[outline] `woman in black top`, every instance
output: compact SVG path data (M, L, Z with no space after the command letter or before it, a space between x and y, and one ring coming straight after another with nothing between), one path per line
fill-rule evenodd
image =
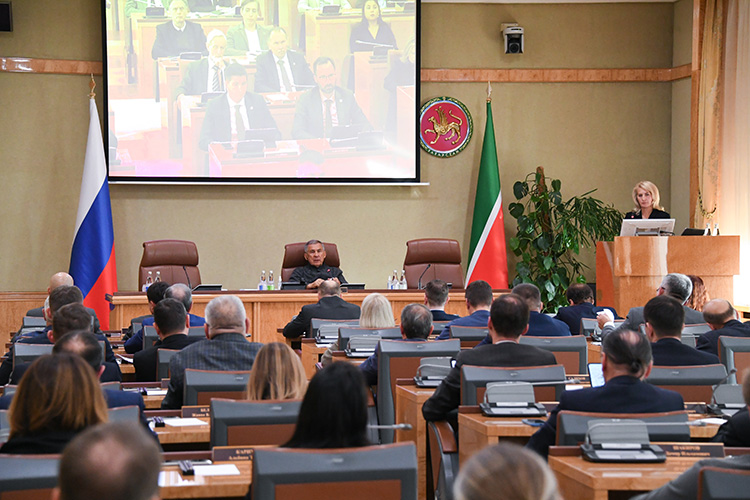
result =
M379 3L375 0L366 0L362 7L362 18L361 22L353 26L350 38L350 48L351 52L361 52L372 51L377 47L385 47L389 49L397 49L397 43L393 32L390 27L382 18Z
M671 219L670 214L659 205L660 199L659 191L656 185L649 181L641 181L634 187L632 196L635 204L635 209L625 215L625 219Z

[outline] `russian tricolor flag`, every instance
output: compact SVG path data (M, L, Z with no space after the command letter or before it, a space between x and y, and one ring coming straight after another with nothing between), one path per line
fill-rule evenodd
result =
M105 295L114 293L117 289L117 284L112 216L103 143L96 103L92 97L90 101L90 122L79 203L69 271L75 283L82 291L85 305L95 310L103 330L109 329L110 308Z

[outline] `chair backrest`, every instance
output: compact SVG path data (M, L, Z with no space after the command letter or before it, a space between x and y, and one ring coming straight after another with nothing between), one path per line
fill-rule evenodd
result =
M562 410L558 413L556 431L556 445L561 446L574 446L583 442L588 431L588 421L595 420L619 419L623 420L630 419L642 420L647 424L649 433L649 440L654 441L685 442L690 440L690 430L687 425L688 415L686 411L653 413L623 414L584 412ZM675 423L675 425L663 425L663 423ZM648 426L649 422L658 425Z
M100 385L102 389L103 390L107 390L120 391L123 389L122 386L122 382L120 381L111 381L109 382L101 382Z
M645 380L650 384L678 392L682 395L685 402L697 402L710 403L712 398L713 386L727 380L727 372L725 366L720 364L713 365L683 366L654 366L649 377Z
M13 350L13 357L14 366L18 366L19 364L32 362L42 355L51 354L53 346L52 344L38 344L16 343L15 342Z
M169 284L182 283L186 284L192 288L202 283L198 267L199 259L197 247L194 242L181 240L152 240L143 243L143 252L139 268L138 285L138 290L141 290L150 270L155 278L157 270L160 274L161 279Z
M46 321L44 317L32 316L25 316L22 321L22 327L27 328L36 328L43 329L46 325Z
M139 422L140 418L140 410L138 406L132 405L134 406L127 406L111 408L108 409L109 421L112 422L124 422L122 421L131 422Z
M450 331L450 337L456 339L460 339L462 347L474 347L485 338L489 333L488 327L451 326Z
M718 339L718 354L721 361L726 367L728 373L735 368L741 376L746 369L750 368L750 337L742 337L720 336ZM730 378L730 382L735 383L738 381L735 373Z
M256 449L253 461L252 482L252 497L267 500L289 500L303 498L309 499L348 500L355 496L355 490L367 497L382 500L417 500L417 466L416 449L414 443L398 443L390 445L328 450L307 450L282 448L272 449Z
M455 434L447 421L427 422L427 499L448 500L452 499L453 486L458 472L458 451Z
M339 350L344 350L348 347L349 340L353 335L360 336L378 336L382 339L398 339L402 338L400 327L380 328L341 327L339 330Z
M8 492L25 492L28 498L49 498L49 491L57 485L59 456L53 455L0 455L0 493L4 498Z
M9 438L10 427L8 417L8 410L0 410L0 443L4 443Z
M186 369L184 380L184 400L183 405L187 406L204 405L209 405L212 398L240 398L245 391L249 377L250 371L213 371Z
M157 349L157 381L164 379L170 378L169 367L170 359L177 353L181 350L167 349Z
M143 349L146 349L152 347L159 337L157 335L155 327L147 325L148 326L143 327ZM205 338L205 333L204 326L196 326L194 327L189 327L187 335L190 337Z
M682 331L682 335L689 335L698 336L705 333L709 332L711 330L710 326L706 323L697 324L685 325Z
M293 436L301 404L301 400L271 401L238 401L222 399L212 399L211 404L211 436L210 441L211 447L220 446L263 445L281 445L287 442Z
M4 387L3 395L6 396L14 395L17 389L17 385L13 385L9 384L5 386Z
M564 337L551 337L521 336L519 340L519 344L531 345L549 351L553 353L558 363L564 366L566 374L583 374L587 373L588 356L588 344L585 337L580 335Z
M336 320L317 318L311 318L310 337L314 338L318 335L318 331L321 327L325 328L335 329L337 333L341 327L351 327L355 328L359 326L359 319L343 320Z
M742 391L742 386L735 384L721 384L714 389L714 401L718 404L739 404L744 405L745 403Z
M461 369L461 405L476 405L483 400L486 385L491 382L512 381L519 381L535 383L549 383L549 385L535 385L534 390L536 397L536 401L559 401L559 394L564 390L565 382L565 371L563 365L551 365L531 367L486 367L463 365Z
M750 470L741 470L709 466L700 468L698 482L698 500L742 500L748 498L748 491L750 491Z
M422 286L433 279L440 279L452 284L452 289L459 289L464 288L464 272L461 265L461 253L458 241L450 239L429 238L406 241L407 250L403 266L406 276L408 288L414 289L418 287L420 275ZM432 265L425 273L428 264Z
M282 281L289 281L291 275L296 268L306 265L308 263L304 258L304 247L306 242L299 242L285 245L281 271L281 277ZM330 266L336 267L340 267L340 260L336 244L323 242L326 253L325 263Z
M379 345L380 349L378 357L378 377L377 400L378 420L381 425L395 424L395 386L397 378L413 378L416 374L422 358L427 357L447 356L456 357L460 351L460 342L456 340L434 341L424 342L408 341L382 340ZM389 429L380 429L381 442L385 444L393 442L394 436L394 431Z

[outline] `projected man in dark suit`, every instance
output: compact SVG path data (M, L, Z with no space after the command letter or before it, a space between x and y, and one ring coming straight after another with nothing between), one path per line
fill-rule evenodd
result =
M227 43L225 35L219 30L214 30L207 36L207 45L209 56L193 62L188 65L181 82L175 91L175 98L181 95L199 95L205 92L224 92L226 88L224 70L227 64L224 55Z
M296 90L305 90L316 85L313 76L303 55L288 49L288 41L286 32L283 28L277 27L272 30L268 40L269 50L259 55L256 59L255 92L290 92Z
M199 52L207 56L206 37L200 25L186 20L189 8L186 0L172 0L169 6L169 14L172 20L157 26L156 31L156 36L152 50L152 58L156 59L160 57L173 57L185 52Z
M337 72L333 61L330 57L320 57L313 64L314 79L317 87L309 90L300 96L297 103L294 120L292 134L294 139L305 139L330 137L331 131L334 127L351 126L359 126L363 130L371 129L369 122L357 103L353 93L336 85Z
M210 142L227 142L233 140L244 140L246 131L253 129L275 129L277 136L280 136L275 122L262 96L251 92L247 92L247 75L245 69L237 63L228 65L224 72L228 89L226 94L210 101L207 108L199 142L199 147L203 150L207 150Z

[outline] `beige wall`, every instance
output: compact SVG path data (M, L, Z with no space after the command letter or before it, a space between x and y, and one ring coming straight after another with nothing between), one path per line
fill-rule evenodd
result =
M690 219L690 127L691 79L684 79L672 83L672 120L671 149L672 153L670 174L671 196L671 214L676 220L676 232L692 225ZM674 32L673 67L691 63L692 53L692 16L693 4L692 0L680 0L674 4Z
M180 237L198 242L203 280L235 288L255 286L260 269L279 268L284 243L316 237L338 243L346 278L381 288L391 270L403 263L406 239L432 236L458 239L466 256L478 164L485 121L485 84L449 84L423 83L421 101L444 94L464 101L474 117L475 135L467 149L453 159L439 159L421 153L422 177L430 186L411 187L111 186L120 289L134 290L142 240ZM598 188L597 196L627 211L633 183L647 177L661 186L665 205L670 208L670 176L674 176L673 149L687 147L673 138L674 119L674 90L679 84L625 83L621 84L494 84L493 107L504 199L511 202L513 183L541 164L549 175L562 179L565 197ZM0 101L5 109L0 124L3 141L0 156L3 234L0 240L0 290L42 290L50 273L67 268L76 209L87 127L87 78L73 76L0 74ZM671 67L673 59L674 18L683 17L680 4L490 5L423 4L422 67L553 67ZM15 33L0 39L0 54L92 60L101 59L99 0L52 1L14 2ZM526 54L514 57L501 54L500 22L517 21L526 29ZM506 234L513 235L515 228L506 213ZM72 11L64 26L56 22Z

